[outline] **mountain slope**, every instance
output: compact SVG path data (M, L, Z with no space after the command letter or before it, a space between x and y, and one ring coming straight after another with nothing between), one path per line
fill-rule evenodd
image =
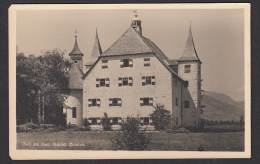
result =
M239 102L235 101L227 95L214 92L203 92L202 95L203 100L202 101L202 105L205 105L206 107L207 108L203 108L204 112L202 115L202 118L205 119L212 120L225 121L229 121L234 120L232 121L237 121L240 119L241 115L244 115L244 102Z

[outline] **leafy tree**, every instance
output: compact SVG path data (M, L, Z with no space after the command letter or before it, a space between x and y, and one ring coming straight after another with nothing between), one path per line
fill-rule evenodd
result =
M103 127L103 130L111 130L111 128L110 121L106 112L105 111L104 116L102 119L101 123Z
M63 57L64 53L57 49L50 51L44 51L41 56L36 57L33 55L29 55L29 57L25 57L24 54L20 53L17 54L17 69L16 73L17 83L17 111L19 111L17 114L17 119L30 118L31 121L39 123L42 123L45 114L44 113L45 109L48 109L48 114L54 121L58 120L62 113L62 110L56 110L58 109L62 109L66 96L69 94L68 86L69 84L68 67L70 67L70 62Z
M166 110L164 105L158 104L155 105L157 106L154 106L155 109L153 113L151 114L150 115L151 119L152 119L156 130L165 130L171 123L171 118L170 111Z
M127 122L123 122L121 126L122 133L119 132L111 141L112 141L112 145L113 149L118 150L144 150L148 149L148 144L149 146L151 139L144 133L145 132L140 130L140 123L138 119L132 117L128 117L127 120Z

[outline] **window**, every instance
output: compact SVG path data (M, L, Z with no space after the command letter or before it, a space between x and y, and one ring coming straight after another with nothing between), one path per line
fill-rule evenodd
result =
M128 67L133 67L133 60L131 59L121 59L120 62L121 63L120 66L121 68Z
M74 62L77 63L76 59Z
M155 85L155 76L142 76L142 84L143 86L148 85Z
M189 108L189 101L184 101L184 108Z
M153 122L151 118L147 117L141 117L140 120L140 122L142 126L145 125L152 125Z
M120 117L114 117L110 118L110 124L113 125L120 125L122 122L122 118Z
M118 80L118 86L133 86L133 81L132 77L123 77L125 78L119 77Z
M100 86L105 86L105 79L100 79Z
M150 58L144 58L144 66L146 67L150 66Z
M178 98L176 98L176 106L178 106Z
M99 118L89 118L88 121L90 125L101 125L101 119Z
M88 106L91 107L93 106L100 107L101 102L100 99L88 99Z
M140 106L153 106L153 98L140 98Z
M96 87L109 87L109 82L110 84L109 78L105 78L99 79L97 77L96 82Z
M188 81L185 81L184 84L185 87L188 87L189 83Z
M73 107L72 110L72 118L76 118L76 107Z
M151 81L151 77L146 77L146 85L150 85L152 82Z
M122 106L122 102L121 98L110 98L109 101L109 106Z
M123 85L128 85L128 78L123 78Z
M190 71L191 65L185 65L185 73L190 73Z
M102 60L102 69L104 69L108 68L108 60Z

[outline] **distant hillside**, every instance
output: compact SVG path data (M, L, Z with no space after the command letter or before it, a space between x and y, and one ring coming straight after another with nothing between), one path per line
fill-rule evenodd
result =
M238 121L242 114L244 117L244 103L243 101L241 102L234 101L233 99L228 96L224 94L214 92L210 92L206 91L207 92L202 92L202 98L203 96L202 105L206 105L206 108L203 108L204 112L202 115L202 118L205 119L211 120L226 121L232 121L230 120Z

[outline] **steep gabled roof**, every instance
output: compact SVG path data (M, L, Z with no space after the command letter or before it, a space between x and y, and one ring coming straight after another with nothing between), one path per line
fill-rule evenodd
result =
M168 70L177 77L183 81L184 81L176 72L171 69L165 61L165 60L169 60L167 56L149 39L144 37L141 35L131 27L116 41L116 42L103 53L100 57L106 56L121 55L138 54L151 53L155 55L155 56L166 68ZM93 66L88 70L82 78L84 79L87 76L94 66L98 61L98 59Z
M156 54L160 59L164 60L168 60L168 57L158 48L156 44L149 39L144 37L143 37L145 40L147 45L148 44L152 48L154 53L156 53Z
M73 63L71 66L71 69L69 71L69 89L83 89L83 83L82 76L84 75L77 63Z
M192 33L191 27L190 25L188 37L187 39L185 48L183 53L179 60L180 61L200 61L200 60L197 54L194 43Z
M135 54L153 52L151 48L147 45L141 37L140 37L141 35L136 32L131 26L117 41L104 52L103 52L102 56L115 55Z
M82 55L83 57L83 54L80 50L77 43L77 36L75 36L75 42L73 50L68 54L71 55Z
M102 53L102 51L99 40L97 30L96 31L96 35L94 44L90 58L86 63L85 65L93 65L98 58Z

